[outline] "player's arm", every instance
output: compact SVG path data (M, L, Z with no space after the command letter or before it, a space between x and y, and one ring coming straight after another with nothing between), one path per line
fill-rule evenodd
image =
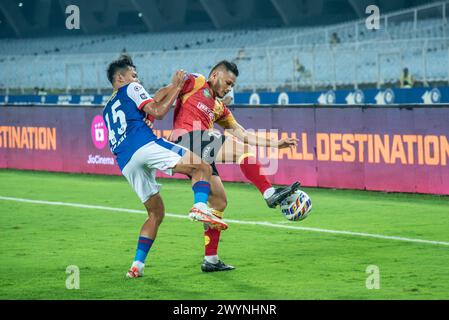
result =
M225 107L223 115L216 123L225 129L226 129L234 136L245 143L254 146L268 147L283 148L292 147L297 145L297 139L288 138L279 140L256 135L255 133L247 130L236 121L232 114L227 107Z
M188 92L192 90L195 83L195 78L192 74L188 74L184 73L184 77L182 86L180 91L179 94L182 94ZM160 89L154 94L154 100L159 101L163 99L174 87L173 83L170 84Z
M256 135L254 132L248 131L242 126L236 122L230 126L230 133L236 137L243 142L253 146L268 147L273 147L281 149L290 147L297 146L298 139L288 138L279 140Z
M178 70L173 77L171 84L159 90L154 96L152 101L150 101L143 106L143 111L155 119L161 120L168 112L170 108L173 104L178 95L181 91L183 87L185 81L185 77L186 73L182 70Z
M155 93L153 97L155 101L160 101L164 99L170 92L174 87L173 84L169 84L169 85L164 87L160 89ZM144 120L148 127L152 129L154 128L154 122L155 118L149 114L146 114L146 116Z
M178 94L178 98L179 97L188 92L192 90L194 86L196 77L192 74L185 74L183 81L185 81L184 82L180 91ZM155 93L154 98L155 101L160 101L166 97L175 87L173 83L172 83L167 86L160 89ZM153 123L155 119L151 114L147 114L147 116L145 120L146 124L151 128L153 128Z
M164 87L159 89L154 95L153 97L155 101L160 101L166 97L174 87L174 86L171 82L170 84Z

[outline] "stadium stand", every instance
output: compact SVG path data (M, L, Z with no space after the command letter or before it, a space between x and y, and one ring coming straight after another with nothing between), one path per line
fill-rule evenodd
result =
M428 6L421 9L411 9L384 16L381 29L369 31L364 25L364 20L317 28L279 28L251 30L125 34L43 38L36 38L25 41L16 39L0 40L0 89L25 89L37 86L68 91L100 90L110 87L103 74L107 63L124 51L131 53L139 67L141 80L150 88L157 88L166 83L175 69L182 68L194 72L206 73L215 62L224 59L234 60L242 72L237 86L240 91L264 89L275 90L282 88L289 89L331 87L356 87L366 85L379 87L386 83L396 83L404 66L413 66L412 72L416 80L423 83L447 81L449 70L440 66L449 66L449 25L444 17L421 14L434 7ZM339 41L331 43L332 37L337 37Z

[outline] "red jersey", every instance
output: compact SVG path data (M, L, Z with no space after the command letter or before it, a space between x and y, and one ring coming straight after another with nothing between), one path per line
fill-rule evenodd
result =
M207 130L213 128L214 123L216 123L225 129L230 128L236 121L231 112L222 102L215 98L214 94L205 77L199 74L189 74L187 79L177 99L176 107L174 111L173 129L183 129L189 132L195 130Z

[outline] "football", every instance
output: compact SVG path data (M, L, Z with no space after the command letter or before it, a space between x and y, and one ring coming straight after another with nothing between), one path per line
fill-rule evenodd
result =
M282 201L280 206L282 213L284 217L291 221L299 221L304 219L310 214L312 207L312 203L310 198L304 191L300 190L296 190L292 195Z

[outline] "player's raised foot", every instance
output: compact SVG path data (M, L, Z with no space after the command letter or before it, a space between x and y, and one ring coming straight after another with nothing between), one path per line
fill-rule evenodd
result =
M273 195L266 199L266 202L269 208L274 208L278 205L285 199L292 194L300 187L300 183L295 181L292 185L285 187L280 188L276 188L276 189Z
M222 219L216 216L212 213L210 209L205 210L201 210L193 206L189 213L189 218L194 221L199 221L204 223L210 227L216 229L223 230L227 230L228 226Z
M130 278L128 279L142 277L144 273L144 264L140 263L135 263L137 262L136 260L126 274L126 278Z
M209 262L206 260L204 260L201 266L202 273L203 272L208 272L227 271L233 270L236 268L230 265L226 265L223 261L219 260L218 261L218 262L214 264Z

